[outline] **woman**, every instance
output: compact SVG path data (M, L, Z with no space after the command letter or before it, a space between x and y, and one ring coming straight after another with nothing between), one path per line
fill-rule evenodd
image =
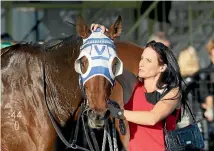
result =
M163 128L164 130L164 121L166 121L166 129L171 130L175 129L176 125L176 121L180 112L181 100L181 77L178 64L171 50L167 47L161 43L159 43L152 41L146 45L141 57L139 64L139 68L138 79L131 73L126 70L123 71L123 74L115 79L122 85L124 92L124 96L125 110L118 109L112 106L113 105L108 105L110 111L112 116L121 119L125 119L129 122L130 134L129 151L165 151ZM98 26L104 31L106 31L105 27L98 24L92 24L91 29L95 31Z

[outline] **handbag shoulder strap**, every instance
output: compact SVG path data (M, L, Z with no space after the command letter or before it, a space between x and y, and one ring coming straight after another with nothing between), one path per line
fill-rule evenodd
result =
M186 105L193 119L193 123L197 123L195 115L194 116L193 112L190 107L188 103L186 101L184 105L185 106Z
M192 110L187 102L185 102L184 107L186 105L193 119L193 123L197 123L197 121L195 115L194 115ZM163 127L164 131L164 135L165 134L167 133L166 124L166 118L163 120L164 124L163 122L164 125L164 129Z

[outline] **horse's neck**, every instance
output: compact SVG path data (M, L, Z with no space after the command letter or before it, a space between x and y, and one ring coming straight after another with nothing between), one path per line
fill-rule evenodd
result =
M81 100L81 92L79 88L78 78L78 74L75 72L74 68L74 64L75 60L78 56L79 52L79 48L75 47L67 46L68 47L61 48L57 48L57 50L53 51L47 52L46 57L46 71L47 93L47 97L49 106L54 115L58 122L62 125L64 125L68 118L71 116Z

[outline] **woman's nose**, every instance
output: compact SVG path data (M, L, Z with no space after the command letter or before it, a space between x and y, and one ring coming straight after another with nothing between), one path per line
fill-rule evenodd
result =
M139 64L140 67L144 66L144 65L143 61L140 61Z

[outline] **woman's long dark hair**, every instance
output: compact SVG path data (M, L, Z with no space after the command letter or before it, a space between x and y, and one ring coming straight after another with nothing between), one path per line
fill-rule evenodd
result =
M145 47L145 48L150 47L154 50L155 50L158 55L158 59L159 65L163 65L166 64L167 66L166 70L162 73L157 83L157 88L160 89L166 89L166 90L163 95L164 95L174 88L179 88L177 95L175 95L175 97L169 99L181 99L181 103L184 108L187 100L186 98L182 98L183 91L182 84L183 80L181 75L179 66L177 60L174 55L170 48L159 42L152 41L148 43L147 43Z

